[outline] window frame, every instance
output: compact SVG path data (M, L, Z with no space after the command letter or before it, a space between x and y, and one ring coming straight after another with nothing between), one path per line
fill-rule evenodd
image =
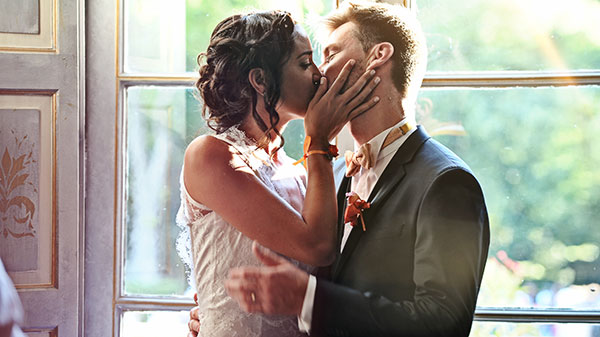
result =
M126 92L128 87L143 86L160 86L191 87L197 78L193 73L166 74L128 73L124 72L125 42L125 0L116 0L115 9L116 14L115 41L115 75L114 94L115 101L114 140L114 207L113 230L114 239L113 266L112 328L114 336L120 336L121 315L126 311L178 311L191 309L194 305L191 299L168 297L125 295L123 287L125 233L126 191L124 187L127 180L125 166L127 149L126 138ZM600 69L587 71L527 71L487 72L483 71L450 73L434 72L427 72L421 88L456 88L469 89L488 88L586 86L591 85L600 85ZM578 311L574 310L502 308L477 307L474 320L483 322L528 323L581 323L600 324L600 311ZM344 144L353 144L350 134L346 131L340 135L340 142ZM416 0L400 0L389 2L402 3L411 10ZM335 7L339 6L340 0L322 0L335 2Z

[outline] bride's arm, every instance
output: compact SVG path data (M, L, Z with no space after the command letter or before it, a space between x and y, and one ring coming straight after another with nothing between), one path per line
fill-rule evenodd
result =
M329 265L335 257L337 207L334 182L331 164L326 156L318 154L311 155L308 160L308 178L307 191L302 213L297 212L284 200L267 188L237 156L229 145L213 137L207 136L199 138L190 144L186 152L184 162L184 181L186 189L192 198L210 208L248 237L277 252L308 264L316 266ZM323 82L309 107L313 114L327 113L328 121L321 121L316 125L306 126L306 133L314 139L310 150L327 150L328 140L340 130L344 121L372 107L374 101L362 102L376 85L376 81L367 84L372 75L364 75L349 89L343 94L338 94L352 67L346 67L326 94Z
M237 156L234 149L227 144L213 137L205 136L197 139L191 143L185 155L184 166L184 183L191 197L214 211L248 237L277 252L312 265L325 265L330 263L335 237L335 215L329 216L330 211L324 211L321 218L305 220L302 214L293 209L287 202L265 186ZM323 155L322 158L309 160L309 170L319 171L318 174L309 173L309 187L312 176L323 181L322 186L317 186L321 191L313 194L331 195L334 200L333 184L329 184L326 172L317 161L327 161ZM320 197L324 202L323 206L332 207L328 197ZM307 198L312 194L307 189Z

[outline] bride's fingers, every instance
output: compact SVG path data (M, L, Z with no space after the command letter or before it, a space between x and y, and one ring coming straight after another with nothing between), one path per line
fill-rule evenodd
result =
M370 109L378 103L379 103L380 99L377 95L371 99L367 100L369 101L364 102L357 107L351 111L348 117L348 121L350 121L362 114Z
M380 77L374 77L370 82L366 84L362 90L350 101L347 104L350 109L354 109L360 105L360 104L368 102L367 97L373 92L380 82Z
M344 103L348 104L359 95L367 90L369 94L371 92L366 89L374 89L372 88L368 86L369 83L372 84L376 81L375 85L379 83L379 80L375 81L378 77L373 78L376 72L375 70L370 70L362 74L359 79L348 88L342 95L344 99Z
M319 81L319 85L312 99L310 104L314 102L318 102L323 96L327 91L327 86L326 81L327 83L327 78L324 76L322 76Z
M190 320L188 323L188 327L189 331L195 334L199 331L200 327L200 325L199 321L195 320Z
M339 94L340 93L350 74L356 62L355 60L351 59L344 66L333 83L329 89L329 91L335 94Z

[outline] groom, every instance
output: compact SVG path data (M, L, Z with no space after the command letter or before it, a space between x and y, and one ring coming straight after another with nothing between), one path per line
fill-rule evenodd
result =
M416 97L426 68L426 46L419 24L408 10L395 6L355 3L346 6L328 16L325 21L330 33L324 52L325 63L320 68L328 79L334 79L347 61L354 58L364 70L375 69L382 80L374 94L382 98L379 104L350 122L349 126L358 150L346 159L349 167L337 166L339 225L339 252L333 266L319 270L318 277L307 274L280 257L255 245L254 252L265 263L264 267L243 267L232 270L226 284L228 291L245 311L298 315L300 329L314 336L468 336L489 246L489 229L487 213L481 187L466 164L448 149L429 137L423 128L413 126ZM348 192L365 201L348 205Z

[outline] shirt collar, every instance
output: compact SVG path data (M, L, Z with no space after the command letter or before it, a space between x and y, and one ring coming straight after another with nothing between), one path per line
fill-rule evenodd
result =
M371 156L375 167L380 156L386 156L390 151L393 152L395 151L395 147L391 146L391 145L404 139L410 135L410 130L407 134L403 135L391 144L382 150L381 148L387 136L391 131L392 129L401 127L403 125L409 122L407 118L401 119L401 121L380 133L367 142L367 143L371 145ZM355 151L361 146L356 142L354 142L354 147Z

